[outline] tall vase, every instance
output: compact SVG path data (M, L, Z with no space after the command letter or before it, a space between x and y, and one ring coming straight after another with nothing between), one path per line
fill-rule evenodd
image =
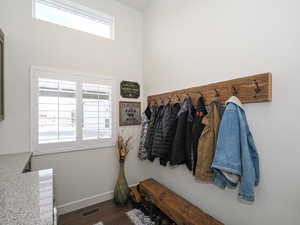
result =
M120 166L119 175L114 191L114 202L118 205L123 205L127 204L129 199L130 193L128 184L126 179L124 165L126 160L121 158L120 161Z

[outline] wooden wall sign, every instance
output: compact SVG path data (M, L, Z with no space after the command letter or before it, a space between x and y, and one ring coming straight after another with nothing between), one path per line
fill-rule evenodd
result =
M139 125L141 124L141 103L139 102L132 102L120 101L119 106L119 122L120 126L124 126Z
M126 81L122 81L120 85L120 92L122 97L125 98L139 98L140 96L140 85L136 82Z
M184 89L150 96L148 98L148 104L159 103L157 104L162 104L165 99L170 99L175 101L178 99L181 103L187 95L191 98L193 104L196 105L198 98L202 95L204 96L206 104L209 104L213 98L218 97L223 104L231 97L234 92L239 99L240 99L242 103L254 103L261 102L272 101L272 73L262 73L264 74L259 74L235 79L226 81L219 82L201 86Z

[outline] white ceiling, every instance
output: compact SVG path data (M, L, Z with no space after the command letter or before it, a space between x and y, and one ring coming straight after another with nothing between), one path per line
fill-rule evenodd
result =
M131 7L136 9L140 11L143 11L146 7L149 0L116 0Z

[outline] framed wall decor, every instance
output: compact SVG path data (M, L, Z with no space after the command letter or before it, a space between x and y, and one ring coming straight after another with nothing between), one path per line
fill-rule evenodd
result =
M140 87L139 83L135 82L127 81L122 81L120 85L120 92L122 97L125 98L139 98L140 96Z
M125 126L140 125L141 123L141 104L140 102L136 102L120 101L119 106L119 122L120 126Z

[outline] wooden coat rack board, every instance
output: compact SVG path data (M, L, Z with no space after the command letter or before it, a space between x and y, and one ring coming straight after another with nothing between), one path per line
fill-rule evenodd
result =
M272 101L272 73L262 73L264 74L259 74L240 78L196 87L190 88L154 95L148 97L148 104L153 104L157 103L159 105L163 104L167 98L173 102L179 101L182 102L187 95L191 98L193 104L196 105L199 97L203 95L205 100L205 104L209 104L216 95L223 104L227 100L234 94L240 99L242 103L252 103L261 102Z

